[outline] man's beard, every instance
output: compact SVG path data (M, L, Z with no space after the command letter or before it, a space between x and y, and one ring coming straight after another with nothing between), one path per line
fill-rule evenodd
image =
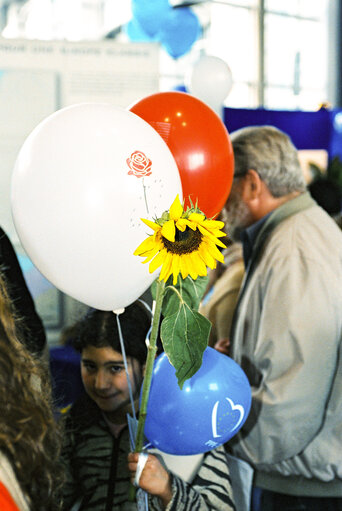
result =
M229 198L225 208L221 211L221 217L225 224L224 230L229 236L232 240L237 242L241 241L241 234L244 229L253 223L252 219L251 214L248 207L242 200L238 193L236 193Z

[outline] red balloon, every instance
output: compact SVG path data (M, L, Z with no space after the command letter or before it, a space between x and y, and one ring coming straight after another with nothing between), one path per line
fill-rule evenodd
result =
M190 205L189 196L194 204L198 201L198 206L208 218L216 216L222 209L228 197L232 183L234 168L233 150L227 129L217 114L202 101L184 92L161 92L146 97L134 104L130 110L148 123L160 134L167 144L176 161L181 178L185 207Z

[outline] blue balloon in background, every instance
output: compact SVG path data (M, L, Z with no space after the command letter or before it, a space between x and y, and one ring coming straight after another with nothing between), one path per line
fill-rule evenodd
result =
M175 86L174 86L172 90L181 92L185 92L187 93L189 92L187 88L184 84L179 84Z
M186 381L181 391L178 385L175 370L164 353L157 358L155 362L149 399L144 433L149 442L155 447L166 453L177 455L191 455L206 452L226 442L236 434L247 419L251 404L251 389L247 378L241 367L230 358L209 347L204 351L202 366L193 377Z
M167 16L172 9L168 0L132 0L131 4L133 17L137 20L142 29L150 36L154 37L163 25Z
M128 22L124 25L123 29L126 34L131 41L138 42L149 42L154 40L155 38L146 33L135 18L133 18Z
M192 46L199 36L201 32L201 26L198 18L196 14L188 8L173 8L169 13L158 34L158 38L163 46L170 56L177 58L189 52Z

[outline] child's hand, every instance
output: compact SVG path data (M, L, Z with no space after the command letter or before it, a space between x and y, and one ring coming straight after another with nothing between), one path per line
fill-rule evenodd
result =
M138 481L136 482L142 489L151 494L160 497L165 507L170 501L172 497L171 484L171 477L167 470L163 466L156 456L149 454ZM128 453L128 467L131 474L131 480L134 484L139 458L139 453Z

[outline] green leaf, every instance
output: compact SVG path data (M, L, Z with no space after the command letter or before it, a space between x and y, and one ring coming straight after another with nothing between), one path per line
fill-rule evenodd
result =
M179 307L179 296L174 292L174 288L177 289L183 300L191 309L198 310L199 306L201 300L207 285L208 277L199 277L195 280L189 276L183 279L179 276L176 285L172 285L172 275L166 284L165 295L165 299L164 299L162 311L164 318L177 312Z
M179 283L181 291L182 297L184 292L189 297L189 301L187 301L188 305L193 309L198 310L199 306L208 282L208 276L202 277L198 276L195 280L189 276L185 279L179 279Z
M161 337L164 349L171 363L175 368L179 386L182 388L185 381L193 376L201 366L202 363L203 353L207 346L211 325L210 321L196 311L194 311L184 302L178 301L178 310L174 314L166 316L161 325Z

